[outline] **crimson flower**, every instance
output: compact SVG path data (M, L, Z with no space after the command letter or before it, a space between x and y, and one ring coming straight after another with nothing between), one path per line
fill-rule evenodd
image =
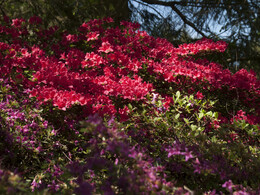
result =
M199 99L203 99L204 96L203 95L199 90L196 94L196 98Z
M98 51L101 52L107 53L112 52L113 52L113 50L111 44L107 41L105 42L103 42L101 47L100 47Z

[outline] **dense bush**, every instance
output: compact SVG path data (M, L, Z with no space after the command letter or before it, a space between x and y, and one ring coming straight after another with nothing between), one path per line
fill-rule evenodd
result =
M240 70L234 74L217 64L206 59L207 55L225 51L227 43L204 39L192 44L184 44L176 48L164 39L154 38L142 31L138 31L138 24L122 21L120 26L115 26L112 19L92 20L80 26L76 35L60 31L57 26L44 30L39 17L33 17L29 20L4 18L0 27L0 158L0 193L20 193L95 194L189 194L193 192L200 194L258 194L260 177L259 139L260 119L260 82L252 71Z

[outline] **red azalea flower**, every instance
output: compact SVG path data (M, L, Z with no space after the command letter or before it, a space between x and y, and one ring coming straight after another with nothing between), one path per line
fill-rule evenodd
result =
M112 49L112 48L111 44L107 41L105 42L103 42L101 47L100 47L98 51L101 52L107 53L115 51Z
M196 98L199 99L203 99L204 96L203 95L199 90L196 94Z
M87 39L87 41L96 40L97 40L100 34L97 32L90 32L90 33L86 35Z

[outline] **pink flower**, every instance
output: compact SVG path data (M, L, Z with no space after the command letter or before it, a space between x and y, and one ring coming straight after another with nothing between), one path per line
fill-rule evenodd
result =
M107 41L105 42L103 42L101 47L100 47L98 51L101 52L107 53L115 51L112 49L112 48L111 44Z
M100 34L97 32L90 32L89 35L88 33L86 37L88 38L87 41L96 40L97 40Z
M85 58L85 60L81 62L82 66L82 68L87 67L91 67L95 66L97 67L103 63L104 63L104 62L103 58L99 55L94 53L95 52L90 52L92 53L86 53Z
M67 41L72 43L77 41L77 36L76 35L72 35L70 34L66 36Z
M13 19L12 22L12 26L13 26L17 28L21 28L22 23L26 21L25 20L21 18L21 19L16 18L18 19Z
M222 185L222 187L227 189L231 194L233 190L232 191L233 184L231 180L227 181Z
M204 96L203 95L199 90L196 94L196 98L199 99L203 99Z

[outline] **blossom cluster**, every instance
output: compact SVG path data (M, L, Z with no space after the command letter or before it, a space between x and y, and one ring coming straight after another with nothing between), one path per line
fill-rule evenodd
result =
M225 89L238 92L231 99L239 97L243 103L252 108L257 108L260 92L260 83L253 72L248 72L243 69L234 74L226 69L222 69L221 65L202 59L195 60L192 56L186 57L188 53L194 55L203 52L210 52L215 51L222 52L226 49L227 44L221 41L215 42L205 39L200 40L194 43L180 45L177 49L163 39L156 39L141 31L137 31L137 26L132 27L129 23L124 22L120 23L126 28L110 28L106 29L106 26L113 22L112 18L105 20L96 20L85 23L79 28L79 34L63 34L61 40L57 40L53 46L62 45L62 47L53 49L56 55L44 57L45 52L38 47L34 46L30 48L27 43L21 43L19 35L15 36L16 41L20 44L9 45L5 43L1 43L1 50L8 53L4 57L1 69L2 74L10 74L11 70L15 67L16 74L18 79L24 79L31 87L31 96L37 96L37 98L45 101L52 100L53 105L58 106L58 108L65 110L76 103L87 106L95 112L103 113L115 114L119 108L114 107L115 99L121 98L132 101L141 101L148 93L153 91L155 87L151 81L146 79L147 75L142 78L144 72L154 74L156 79L163 79L168 82L177 84L179 89L188 85L191 85L189 93L197 92L194 86L199 85L212 91ZM26 21L16 19L12 24L15 28L8 30L2 27L3 33L10 34L16 32L20 35L29 30L21 26ZM33 73L33 80L38 82L32 83L20 73L25 68L29 68ZM52 33L47 34L48 39L52 39ZM36 34L40 35L42 31L38 30ZM260 110L255 110L259 115Z
M183 44L176 49L175 52L180 55L182 56L189 55L194 55L200 53L200 52L211 51L211 52L214 51L224 52L225 51L227 47L227 43L223 41L220 41L214 42L211 40L203 38L195 43L187 44Z
M16 86L12 86L7 80L0 80L0 85L1 89L5 91L2 98L4 98L0 102L0 126L2 130L8 129L12 130L6 136L6 141L16 143L29 150L36 152L42 152L42 143L36 139L44 133L41 131L49 131L53 133L54 131L53 129L51 130L48 122L41 117L39 112L27 109L31 106L35 108L39 108L39 102L31 102L27 99L18 99L22 97L24 92L19 92ZM12 91L13 95L8 94L8 91ZM6 148L7 153L10 148Z
M227 47L226 42L203 39L196 42L175 47L165 39L151 37L145 32L138 30L139 24L123 21L117 27L111 18L97 19L82 24L75 33L60 30L56 27L45 28L40 18L36 16L29 19L9 19L5 17L0 26L0 160L0 192L21 192L27 188L37 192L46 190L50 193L81 194L187 194L195 193L206 194L240 193L257 195L260 190L257 182L260 178L259 172L260 82L253 71L242 69L234 73L218 64L207 60L207 55L216 52L224 52ZM18 179L16 183L8 182L14 177Z

